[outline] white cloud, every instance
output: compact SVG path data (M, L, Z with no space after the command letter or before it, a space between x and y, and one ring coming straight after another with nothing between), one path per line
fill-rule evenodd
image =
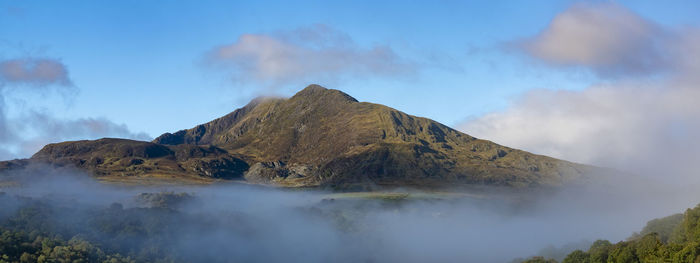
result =
M8 116L7 109L11 106L6 103L5 98L13 95L12 90L18 87L25 87L25 96L49 88L55 89L59 92L68 91L75 88L72 83L66 66L57 60L48 58L25 57L17 59L0 60L0 160L28 157L46 144L65 140L92 139L110 136L146 140L150 140L149 136L143 133L133 133L123 124L117 124L104 118L82 118L69 120L56 118L48 113L34 109L30 109L15 116ZM14 100L24 101L24 98L15 97Z
M130 131L128 127L124 124L117 124L105 118L89 118L67 119L59 119L45 112L33 111L24 114L19 118L13 118L9 124L16 130L20 130L33 135L14 142L20 156L28 156L34 153L49 143L54 143L68 140L87 139L93 139L105 137L114 137L150 141L151 137L144 133L137 133Z
M510 107L502 111L490 113L468 121L459 127L462 131L507 145L539 153L575 161L619 168L637 173L668 177L697 178L695 164L700 158L700 85L700 31L696 29L675 30L670 28L652 28L651 23L614 4L577 5L559 15L543 33L535 37L528 50L533 58L556 64L572 64L592 69L605 77L615 73L617 78L579 91L531 90L515 100ZM644 72L663 72L667 73L660 77L651 79L638 75ZM648 65L648 61L658 61L659 65ZM665 41L671 38L676 41Z
M573 6L553 19L547 28L537 35L533 37L517 41L516 45L531 56L553 65L562 66L579 66L589 68L599 76L613 78L630 75L641 75L658 73L666 70L672 62L669 54L668 45L674 41L672 33L666 31L654 23L643 18L619 5L612 3L581 3Z
M696 105L700 96L700 90L693 88L677 88L669 90L666 86L642 87L635 85L617 84L613 86L596 86L580 91L563 91L541 90L531 91L516 101L511 107L504 111L491 113L466 123L458 128L475 136L490 139L503 144L569 160L600 165L620 168L637 172L655 172L689 168L679 165L694 165L693 160L700 160L700 142L697 137L700 132L700 107Z
M323 25L317 25L290 31L278 32L274 34L246 34L241 36L234 43L217 47L210 51L207 56L208 64L217 66L229 72L234 80L244 82L250 81L270 85L281 84L315 82L322 80L333 80L349 76L360 76L364 77L409 75L415 72L415 64L399 56L389 47L380 45L367 48L357 45L348 35Z

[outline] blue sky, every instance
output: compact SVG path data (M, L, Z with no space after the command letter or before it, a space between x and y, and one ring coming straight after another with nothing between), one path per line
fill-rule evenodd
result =
M232 111L259 95L290 96L307 84L314 83L345 91L359 100L384 104L415 115L428 117L468 132L475 127L464 124L494 112L507 111L518 99L536 89L581 91L601 83L618 82L596 74L595 68L553 66L513 47L513 43L536 36L548 28L554 18L582 2L574 1L245 1L22 1L0 0L0 61L21 58L50 58L65 66L72 85L69 89L48 87L39 93L11 86L27 86L22 83L6 83L5 108L8 118L19 117L27 111L40 112L57 120L98 119L126 125L131 133L145 132L151 138L165 132L192 127ZM277 39L318 28L331 35L344 37L339 45L318 42L351 54L369 54L365 64L339 66L337 71L321 72L328 60L318 55L316 73L287 75L272 81L242 77L232 80L232 71L241 70L225 66L239 61L220 58L221 66L206 57L218 48L236 45L244 35ZM614 4L661 27L677 29L700 26L700 1L615 1ZM377 46L393 56L392 63L405 63L407 71L401 73L383 72L392 66L370 55ZM303 39L285 43L304 47ZM602 5L612 2L594 1L583 4ZM527 150L551 153L535 147ZM245 74L257 72L243 69Z
M226 81L225 76L204 70L198 63L204 53L213 47L234 42L242 34L290 30L320 23L346 33L360 45L387 44L401 55L422 59L434 53L461 70L426 69L417 81L382 78L326 84L330 88L340 89L362 100L386 104L413 114L426 116L453 125L470 115L503 106L506 97L526 89L542 85L548 81L534 76L519 76L518 62L493 50L502 42L534 33L542 29L554 14L568 6L567 2L542 3L539 7L493 2L473 4L448 3L434 4L427 2L408 5L401 1L378 4L374 1L331 4L324 2L274 2L252 1L241 3L226 1L195 1L175 3L164 1L73 2L3 1L3 7L20 9L17 15L3 15L0 19L2 40L5 44L3 56L27 53L59 58L70 69L70 74L80 92L71 108L55 109L67 116L104 116L155 136L163 132L189 127L224 114L240 106L251 98L250 89ZM304 86L300 85L280 89L281 95L289 95ZM473 56L469 51L486 48L490 54ZM495 69L484 61L489 59L504 61ZM158 122L151 121L154 116L159 118ZM504 79L503 74L512 75Z

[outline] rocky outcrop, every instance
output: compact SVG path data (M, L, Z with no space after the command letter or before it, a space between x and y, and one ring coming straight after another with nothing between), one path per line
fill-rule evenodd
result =
M190 171L200 176L201 176L219 179L233 179L240 178L249 168L248 164L241 160L230 156L223 156L225 157L213 158L194 158L183 161L180 165L185 171Z
M255 183L265 184L288 185L292 185L296 184L301 186L311 184L309 181L314 179L312 176L315 172L312 166L300 164L292 164L288 165L281 161L276 161L274 162L260 162L251 166L249 170L245 173L244 178L248 181Z

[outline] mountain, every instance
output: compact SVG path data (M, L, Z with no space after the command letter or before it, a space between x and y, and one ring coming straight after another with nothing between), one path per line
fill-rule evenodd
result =
M151 142L144 142L120 139L67 142L47 145L30 159L0 162L0 170L14 170L35 163L43 163L61 167L78 167L100 178L131 177L240 179L249 182L294 187L326 187L340 189L371 189L377 187L445 187L479 185L490 185L519 187L558 186L570 181L582 178L594 168L506 147L462 133L432 120L410 115L383 105L361 102L340 91L314 85L310 85L290 98L259 98L225 116L189 129L163 134Z

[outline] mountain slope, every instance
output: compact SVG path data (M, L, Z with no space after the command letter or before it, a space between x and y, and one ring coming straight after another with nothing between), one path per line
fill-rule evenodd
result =
M190 129L162 135L152 142L170 145L190 144L199 145L214 145L243 156L253 167L246 177L252 181L290 185L327 185L331 186L368 185L409 185L416 186L458 184L489 184L519 186L540 185L558 185L567 180L580 177L587 167L498 145L488 141L480 140L428 119L412 116L386 106L358 101L341 91L328 89L312 84L289 99L258 99L226 116Z
M50 144L31 157L31 162L49 164L55 167L76 168L84 170L98 177L132 177L146 175L169 178L186 179L191 176L195 179L230 179L239 178L249 167L246 162L229 154L224 150L211 146L180 145L174 146L169 146L146 142L123 139L106 138L92 141L75 141Z
M358 101L341 91L311 85L290 98L260 98L223 117L187 130L163 134L148 145L172 150L178 147L212 147L220 152L216 158L227 156L244 161L251 167L237 175L230 173L223 178L243 177L249 182L292 186L318 186L348 189L366 189L378 186L442 187L479 184L522 187L533 186L556 186L583 176L593 168L498 145L489 141L480 140L429 119L412 116L386 106ZM143 158L150 164L150 159L177 160L175 164L205 158L197 156L179 157L169 155L164 157ZM54 159L44 157L56 146L50 144L31 158L54 163ZM90 153L98 158L111 153L95 150ZM59 159L78 155L72 152L62 151ZM154 173L152 169L136 174L141 176ZM124 144L124 141L111 141L107 144ZM185 167L180 173L192 174ZM71 145L79 142L65 143Z

